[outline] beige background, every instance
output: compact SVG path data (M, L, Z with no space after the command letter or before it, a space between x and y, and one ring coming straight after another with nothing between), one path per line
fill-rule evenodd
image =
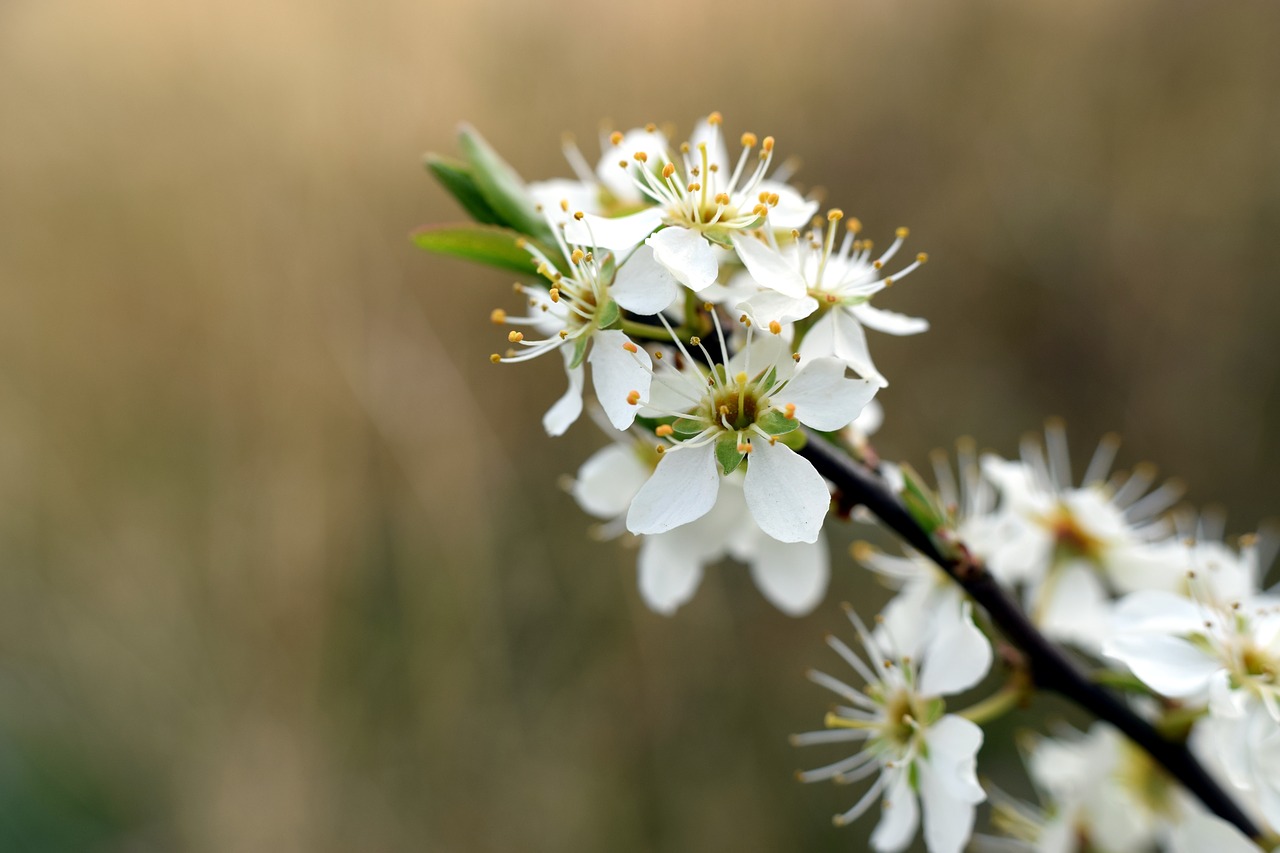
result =
M839 599L873 603L886 595L841 555L858 530L835 531L837 573L829 603L799 622L772 612L736 565L713 571L694 603L670 621L647 613L635 595L632 551L586 539L587 522L556 484L603 440L586 423L556 442L540 434L539 417L564 382L555 363L496 369L485 358L500 342L487 311L511 303L507 277L415 252L405 237L413 226L460 216L418 165L423 150L451 151L455 123L472 120L529 179L560 175L559 133L573 131L592 157L599 122L691 121L718 108L731 132L771 133L805 164L797 179L863 220L880 241L905 223L932 263L879 303L933 320L928 336L871 341L891 385L881 451L917 462L963 433L1005 453L1049 414L1066 416L1079 458L1110 428L1125 434L1124 464L1149 458L1190 481L1193 501L1225 506L1237 532L1278 511L1280 288L1280 62L1274 49L1280 9L1272 3L1102 2L627 3L392 2L10 0L0 5L0 849L47 851L753 851L858 849L870 824L835 831L827 822L856 792L794 784L790 770L823 757L790 749L784 735L818 723L829 699L800 676L808 665L835 666L820 637L840 628ZM992 735L983 770L1018 788L1007 736Z

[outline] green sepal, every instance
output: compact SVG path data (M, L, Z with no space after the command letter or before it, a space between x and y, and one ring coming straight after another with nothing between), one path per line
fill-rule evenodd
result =
M426 226L415 231L410 235L414 243L425 250L439 254L449 255L528 275L535 273L535 261L528 252L517 244L521 236L510 230L493 226L461 224L456 225Z
M621 309L617 302L610 298L604 305L598 308L595 319L598 328L602 329L621 328L622 322Z
M549 228L539 213L520 176L484 139L473 127L463 124L459 131L459 142L470 167L472 177L477 188L491 208L503 223L522 233L533 236L550 237Z
M777 410L770 410L756 418L756 425L771 435L783 435L798 429L799 421L787 417Z
M925 485L919 474L907 464L900 465L904 483L901 497L906 508L915 521L929 534L933 535L947 525L947 515L937 495Z
M482 224L503 225L501 218L487 201L477 185L470 169L466 163L429 153L424 158L425 166L473 219Z
M808 441L806 432L802 430L797 429L791 432L775 436L776 441L784 445L793 450L797 451L803 448Z
M675 433L683 437L689 437L698 435L706 428L706 424L702 422L685 418L678 418L672 423L672 427Z
M588 334L580 334L574 341L574 345L573 356L569 364L570 369L577 368L582 364L585 357L587 346L591 336Z
M724 432L717 439L715 443L715 455L722 470L725 475L732 473L741 463L745 455L738 449L738 438L736 433L730 432Z
M776 366L772 366L769 371L763 383L763 388L766 389L765 393L766 393L773 388L777 381L777 370Z

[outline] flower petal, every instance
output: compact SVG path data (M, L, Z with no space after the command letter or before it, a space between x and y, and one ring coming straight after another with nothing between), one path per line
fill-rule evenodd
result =
M815 543L784 543L768 536L759 536L749 564L751 575L763 595L782 612L792 616L802 616L812 611L825 595L829 578L829 552L825 541L821 535Z
M883 387L888 385L887 380L879 373L871 359L864 332L854 315L845 307L837 307L832 309L813 326L802 342L800 348L802 360L828 356L838 358L861 376Z
M1255 844L1236 828L1220 818L1205 812L1192 812L1175 829L1170 840L1170 849L1172 853L1203 853L1208 850L1217 853L1262 853L1262 848Z
M611 444L592 455L580 468L571 490L572 495L584 511L598 518L611 519L621 516L628 508L633 498L651 474L651 469L641 459L633 445L628 442Z
M779 196L779 203L771 207L768 217L768 226L783 231L806 228L819 207L819 202L807 200L796 190L790 186L779 181L765 180L758 183L757 192L768 192Z
M715 250L707 240L697 232L678 226L670 226L659 231L647 239L646 243L652 250L656 261L667 269L677 281L695 291L700 291L716 283L719 265Z
M782 542L816 542L830 504L830 493L826 483L811 463L780 442L772 443L760 437L752 440L753 451L749 456L744 485L746 501L754 519L764 533Z
M571 347L560 347L564 360L569 386L565 393L543 416L543 426L549 436L561 436L579 417L583 408L582 392L585 372L581 363L576 367L568 367L574 355Z
M752 277L761 287L769 289L795 299L805 298L807 294L807 285L804 278L794 264L785 257L761 241L753 237L734 232L730 237L739 257Z
M778 322L784 325L809 316L820 307L817 300L808 296L796 298L771 290L760 291L737 303L736 308L745 313L757 328L767 329L771 322ZM753 278L747 279L754 282Z
M868 380L845 377L845 363L833 358L819 358L802 364L788 383L776 396L778 404L784 406L789 403L795 405L795 417L806 425L822 431L833 431L841 429L853 421L879 390L879 386Z
M703 564L698 555L686 547L685 537L680 535L686 527L665 533L646 537L642 542L637 560L639 589L642 597L651 610L668 617L692 598L703 576Z
M688 523L706 514L714 506L720 479L715 460L713 444L709 443L697 448L676 448L665 453L652 475L633 500L627 516L627 527L630 532L638 534L652 534L661 533Z
M632 179L631 174L644 166L634 160L635 153L644 152L650 163L660 163L667 149L666 136L659 132L636 128L625 133L619 143L604 150L596 169L596 176L612 196L623 201L641 201L643 195ZM620 167L621 161L629 164L626 169Z
M924 696L942 696L961 692L979 683L989 672L994 657L989 640L974 623L968 602L957 595L940 601L941 606L928 616L934 623L934 628L925 653L920 675L919 690Z
M1186 640L1171 636L1155 634L1127 634L1110 638L1102 647L1102 655L1124 662L1138 679L1157 692L1167 697L1182 698L1194 696L1207 689L1212 677L1221 667L1220 663Z
M972 804L982 801L987 797L976 776L976 757L984 739L983 731L977 724L956 715L948 714L929 727L926 737L929 749L929 762L939 782L949 797Z
M953 797L940 777L940 773L930 761L920 762L919 784L924 816L924 839L929 853L961 853L972 833L975 809L972 803Z
M906 848L914 836L919 822L919 808L915 794L911 788L907 768L894 771L895 776L884 796L882 816L870 838L871 846L880 853L896 853Z
M670 271L655 260L652 248L643 244L619 268L609 292L621 307L628 311L642 315L655 315L670 306L679 292L678 284Z
M851 307L852 312L864 326L884 333L896 335L908 335L917 334L928 330L929 324L927 320L876 308L867 303Z
M626 334L617 330L601 330L594 333L588 361L592 366L592 379L597 399L614 427L622 431L630 428L640 407L639 401L647 400L652 379L652 364L649 354L642 348L637 347L634 353L623 347L631 341ZM638 401L634 404L628 401L632 392L638 392Z
M609 218L588 214L581 220L570 218L565 225L565 238L568 243L619 252L628 251L639 244L661 224L664 212L659 208L647 208L636 213L621 217Z

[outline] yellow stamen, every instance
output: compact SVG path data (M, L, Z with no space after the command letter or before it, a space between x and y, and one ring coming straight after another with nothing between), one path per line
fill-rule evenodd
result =
M624 137L623 133L618 131L614 131L609 137L611 144L616 145L620 144Z
M512 330L508 335L508 339L510 343L515 343L519 342L523 340L524 336L520 331Z
M496 325L500 325L506 322L507 316L505 310L498 308L492 310L490 317L490 321Z
M637 353L638 349L637 345L630 341L627 341L622 344L623 349L629 352L633 353Z
M664 179L669 178L675 173L675 167L674 163L667 162L662 169L662 175Z
M640 393L636 390L631 390L626 397L628 404L633 405L637 405L640 399Z
M898 238L906 238L909 234L909 229L906 227L900 227L896 229L895 233Z
M642 163L647 162L648 156L646 152L641 151L637 152L633 155L634 159Z
M714 126L722 124L723 119L720 112L714 110L708 117L707 122Z
M757 144L758 138L754 133L746 132L741 135L741 143L744 148L752 148Z
M490 362L496 364L501 362L501 356L497 353L492 353L489 358Z
M655 430L655 434L659 437L667 437L673 434L674 430L672 426L668 424L661 424Z
M784 414L786 418L790 419L794 419L796 408L793 403L788 403L785 407Z
M772 320L774 321L770 321L769 326L770 331L775 335L779 335L782 329L780 322L776 320Z

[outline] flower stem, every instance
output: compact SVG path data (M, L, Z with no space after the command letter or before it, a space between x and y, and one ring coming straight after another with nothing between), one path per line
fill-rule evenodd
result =
M1050 642L1033 624L1011 596L961 542L949 542L946 555L939 548L931 532L922 528L881 478L825 440L810 440L798 452L837 488L836 503L843 514L860 504L878 517L882 523L960 584L1012 644L1023 652L1032 684L1059 693L1085 710L1116 727L1153 758L1214 813L1256 840L1261 834L1250 819L1181 742L1169 740L1110 691L1095 683L1057 646Z
M981 725L1000 717L1022 704L1029 698L1030 686L1021 678L1016 678L998 691L968 707L955 713L959 716Z

